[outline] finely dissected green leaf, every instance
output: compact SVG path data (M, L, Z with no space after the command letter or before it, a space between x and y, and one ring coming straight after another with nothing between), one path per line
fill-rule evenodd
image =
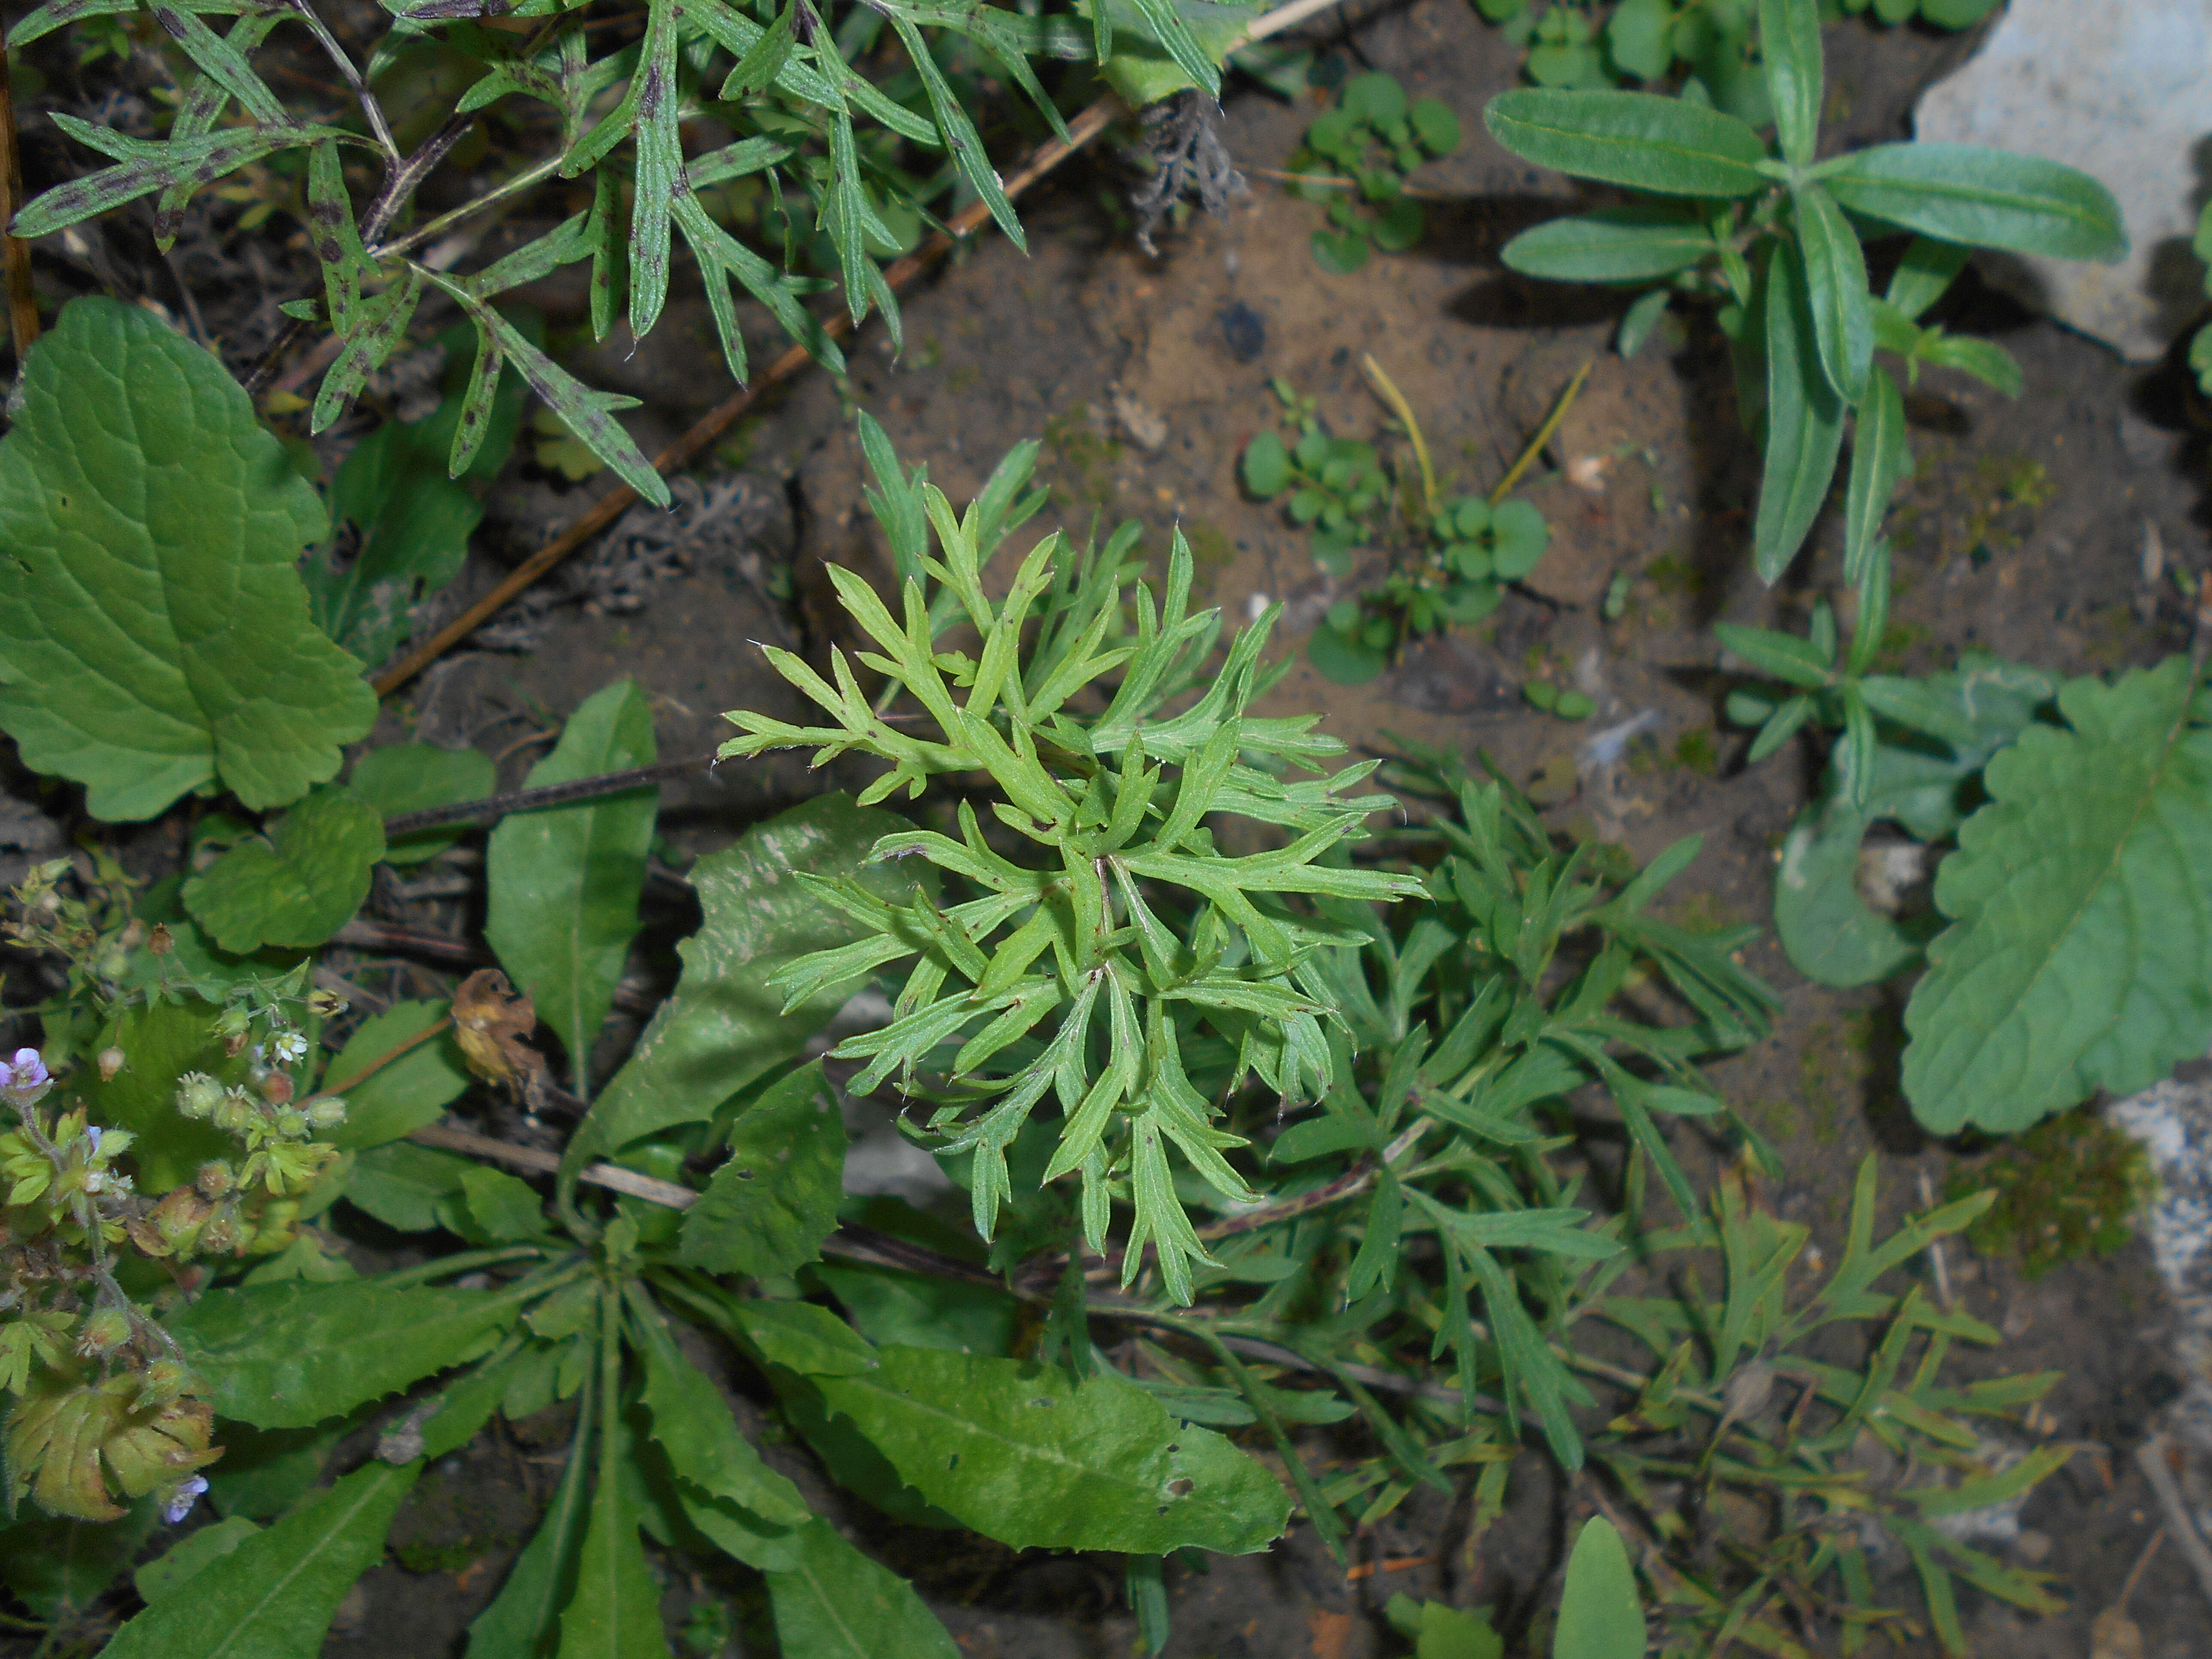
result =
M1804 167L1812 161L1818 136L1823 96L1823 70L1819 0L1759 0L1758 15L1765 70L1782 156L1794 167Z
M11 556L0 562L0 726L16 739L27 765L85 783L90 811L110 821L150 817L200 784L218 781L257 810L288 804L337 772L341 747L366 733L377 706L355 662L313 628L295 560L325 532L325 510L219 362L137 307L86 298L71 302L28 357L21 410L0 447L0 535Z
M1833 199L1814 185L1793 191L1799 242L1808 287L1808 303L1821 369L1831 388L1847 403L1856 404L1864 395L1875 343L1866 268L1857 236Z
M263 1530L256 1522L242 1515L235 1515L186 1534L163 1555L136 1570L133 1582L143 1600L150 1604L174 1593L211 1564L235 1550L243 1542Z
M647 1331L643 1348L647 1379L641 1399L651 1416L653 1437L661 1445L677 1477L715 1498L730 1499L774 1526L794 1527L805 1524L811 1513L795 1486L766 1466L740 1431L729 1407L716 1385L677 1349L658 1313L647 1308L638 1315Z
M826 1521L817 1519L797 1531L800 1563L794 1570L766 1574L778 1637L784 1653L811 1659L959 1659L961 1650L908 1583L848 1543Z
M1969 145L1924 143L1879 144L1851 154L1836 171L1822 174L1822 185L1848 210L1945 241L2062 258L2114 261L2126 254L2128 240L2118 204L2105 186L2075 168L2041 158Z
M1798 551L1825 501L1841 449L1844 406L1821 368L1802 259L1794 243L1778 246L1767 273L1765 309L1767 398L1765 463L1755 529L1755 563L1762 579L1771 584L1778 580Z
M1639 204L1552 220L1514 237L1498 256L1507 266L1525 275L1559 281L1634 282L1667 276L1690 268L1716 252L1712 235L1702 222L1670 206Z
M1603 1516L1595 1516L1584 1524L1570 1556L1553 1650L1553 1659L1641 1659L1647 1648L1646 1627L1637 1593L1634 1574L1619 1533Z
M288 1515L193 1575L189 1591L157 1601L125 1626L103 1652L118 1659L261 1659L319 1652L330 1621L356 1580L381 1559L393 1516L421 1471L420 1463L396 1466L374 1462L327 1489L313 1493Z
M1117 1374L1101 1371L1079 1385L1059 1368L931 1349L894 1346L882 1349L880 1369L858 1376L814 1379L830 1410L849 1419L916 1492L978 1532L1013 1546L1161 1553L1190 1545L1234 1554L1260 1551L1280 1534L1289 1517L1289 1496L1264 1468L1212 1431L1175 1423L1148 1394Z
M818 1257L821 1241L836 1228L847 1141L841 1114L827 1090L818 1060L781 1079L735 1119L730 1134L731 1156L715 1172L704 1193L682 1219L680 1259L687 1265L758 1278L782 1275Z
M448 585L460 572L471 535L483 511L477 493L503 465L519 425L524 389L518 380L502 385L477 438L479 447L459 481L448 475L448 457L465 410L469 375L453 341L454 364L448 373L446 396L436 412L416 422L388 422L365 437L349 455L331 483L333 522L354 526L355 537L342 567L331 552L310 561L302 571L315 621L337 643L367 663L380 663L411 635L410 607Z
M2212 928L2202 905L2205 871L2212 868L2212 744L2189 661L2179 657L2107 685L2084 678L2061 689L2058 705L2071 730L2033 726L1984 769L1990 802L1966 822L1937 877L1936 903L1952 924L1929 945L1930 971L1917 986L1906 1012L1905 1091L1921 1122L1942 1133L1968 1124L1996 1133L2020 1129L2101 1089L2124 1095L2142 1088L2212 1042Z
M347 788L386 819L401 813L482 799L493 793L497 779L491 757L473 748L447 749L419 742L381 746L360 759L347 780ZM440 826L413 832L386 841L384 860L398 867L423 862L458 840L464 828Z
M153 1531L159 1517L159 1505L152 1496L138 1500L120 1521L93 1522L57 1517L27 1508L23 1518L0 1532L0 1580L39 1620L61 1626L88 1611L123 1572Z
M287 813L269 838L244 841L223 854L209 869L185 880L181 894L187 910L222 950L247 955L267 945L302 948L322 945L354 916L368 893L372 869L386 850L380 817L343 787L319 787Z
M514 1325L524 1298L517 1291L383 1286L376 1279L327 1284L294 1282L213 1290L169 1319L168 1325L191 1364L212 1383L211 1396L220 1414L262 1427L303 1427L345 1413L472 1357L492 1337Z
M363 1150L394 1141L435 1119L469 1086L469 1073L451 1031L417 1043L356 1083L350 1083L375 1062L447 1019L450 1005L442 1001L404 1000L361 1024L325 1070L323 1088L341 1093L347 1104L346 1121L323 1138L346 1150Z
M1577 175L1665 194L1726 198L1752 195L1767 185L1755 165L1766 159L1765 149L1751 126L1721 111L1656 94L1613 91L1571 91L1524 87L1494 98L1485 110L1485 125L1500 144L1527 161Z
M854 873L878 837L909 827L893 813L855 808L846 795L827 793L747 831L726 850L698 860L689 872L703 912L700 930L678 947L685 966L676 992L656 1012L626 1065L608 1083L571 1146L571 1163L684 1122L706 1120L730 1096L795 1055L840 1005L846 991L834 988L784 1013L781 997L769 988L769 976L796 957L860 938L861 928L793 878L794 871L830 876ZM915 879L908 866L872 869L865 879L879 893L900 892Z
M648 787L579 804L510 815L492 832L487 854L489 912L484 933L514 982L533 998L538 1018L560 1037L580 1091L585 1083L593 1042L608 1012L639 922L638 908L657 811L657 789ZM651 710L641 685L624 679L594 693L569 717L556 750L531 770L526 787L535 788L650 764L655 757Z
M81 1074L76 1085L89 1107L92 1122L131 1131L137 1138L131 1152L140 1190L157 1195L191 1182L203 1162L236 1156L237 1141L209 1123L185 1118L175 1110L176 1079L185 1072L202 1071L226 1085L245 1081L250 1060L245 1055L231 1056L212 1028L219 1010L197 999L123 1010L100 1031L100 1048L120 1049L126 1063L113 1077L101 1079L92 1067Z

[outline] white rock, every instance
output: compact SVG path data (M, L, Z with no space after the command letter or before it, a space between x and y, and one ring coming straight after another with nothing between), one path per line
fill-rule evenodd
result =
M2001 254L1980 256L1990 280L2137 362L2159 359L2203 300L2203 268L2188 252L2200 204L2198 146L2212 131L2212 0L2014 0L1976 57L1923 94L1916 113L1920 140L1983 144L2063 161L2100 179L2118 199L2132 248L2113 266Z

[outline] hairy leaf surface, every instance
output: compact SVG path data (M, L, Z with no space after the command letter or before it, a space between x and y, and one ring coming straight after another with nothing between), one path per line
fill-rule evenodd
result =
M2121 1095L2142 1089L2212 1042L2212 738L2189 661L2176 658L2109 685L2085 678L2062 687L2058 704L2071 729L2032 726L1984 770L1990 802L1967 821L1937 878L1936 903L1952 924L1929 945L1930 971L1917 986L1906 1012L1905 1091L1922 1124L1944 1133L1969 1124L1996 1133L2016 1131L2103 1088Z
M73 301L28 356L22 410L0 447L0 720L33 769L82 782L94 815L113 821L149 818L201 783L218 781L257 810L288 804L337 772L342 745L364 735L375 716L376 703L355 661L314 628L295 561L327 526L323 507L219 362L140 309L93 297Z

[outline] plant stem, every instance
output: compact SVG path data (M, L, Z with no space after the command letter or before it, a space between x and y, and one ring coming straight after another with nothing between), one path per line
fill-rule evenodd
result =
M452 1018L447 1016L416 1035L376 1058L359 1072L347 1078L343 1083L327 1085L308 1097L309 1101L343 1095L412 1050L440 1036L453 1027Z
M1578 369L1539 429L1488 497L1492 507L1501 503L1551 441L1595 367L1595 359L1590 359Z
M1424 509L1433 514L1437 504L1437 484L1429 449L1409 402L1370 354L1363 354L1362 369L1406 430L1413 449L1422 479Z
M562 1160L558 1154L515 1145L442 1124L430 1124L413 1131L408 1138L418 1143L544 1174L557 1174ZM581 1181L672 1208L684 1209L698 1201L698 1191L605 1163L588 1166L579 1177Z
M19 374L29 346L39 337L40 325L32 281L29 244L13 234L0 234L0 265L4 265L9 328ZM24 201L16 125L13 107L9 58L3 43L0 43L0 227L8 226Z
M444 213L392 241L368 246L369 257L380 259L404 253L437 239L449 228L503 202L557 173L567 156L557 152L501 183L483 195Z
M714 767L718 755L711 752L536 788L514 791L475 800L394 815L384 822L387 838L434 827L589 800Z

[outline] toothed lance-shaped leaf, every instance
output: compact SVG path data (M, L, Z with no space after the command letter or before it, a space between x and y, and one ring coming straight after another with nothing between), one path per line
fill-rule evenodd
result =
M223 951L243 956L270 945L305 948L323 944L351 919L368 894L372 868L385 851L379 815L343 787L327 787L316 791L286 814L268 839L250 838L223 854L209 869L187 879L181 892L186 909Z
M337 773L343 746L367 732L377 707L356 662L313 628L295 561L327 527L323 507L218 361L137 308L94 297L73 301L28 356L22 410L0 448L0 726L16 739L27 765L84 783L92 814L112 821L149 818L199 785L217 781L256 810L286 805Z
M737 1117L730 1134L731 1157L716 1172L698 1202L684 1215L680 1260L716 1273L741 1273L756 1278L781 1275L818 1258L821 1242L836 1227L847 1140L841 1116L827 1093L818 1061L780 1081Z
M421 1471L420 1462L398 1466L374 1461L327 1488L312 1492L284 1517L192 1575L188 1592L165 1595L125 1625L103 1651L113 1659L244 1659L319 1651L331 1621L356 1580L380 1560L392 1519Z
M398 1139L434 1120L468 1087L470 1073L451 1030L416 1042L447 1019L449 1006L443 1001L405 1000L363 1022L326 1070L323 1088L342 1093L347 1106L346 1120L323 1137L344 1150L362 1151Z
M392 1393L472 1357L514 1322L526 1292L386 1286L373 1278L325 1285L295 1281L212 1290L167 1322L190 1365L212 1383L210 1396L219 1414L264 1428L305 1427Z
M485 935L513 980L532 996L539 1016L562 1040L580 1086L639 921L638 906L657 810L657 789L648 787L579 804L509 816L493 831L488 851L489 915ZM650 764L655 754L651 714L643 689L625 679L596 692L569 717L556 750L531 770L526 787L541 787Z
M879 1369L854 1376L813 1379L830 1410L849 1419L922 1497L983 1534L1011 1546L1162 1553L1187 1546L1243 1554L1265 1549L1287 1524L1290 1500L1280 1482L1221 1435L1174 1421L1151 1395L1118 1374L1102 1370L1079 1384L1060 1370L1025 1362L917 1347L884 1347Z
M1906 1012L1905 1091L1922 1124L1942 1133L1970 1125L2000 1133L2019 1130L2102 1089L2124 1095L2143 1088L2212 1042L2212 921L2205 872L2212 869L2212 736L2191 664L2179 657L2107 685L2088 678L2063 686L2058 706L2071 729L2033 726L1985 769L1989 803L1967 821L1936 879L1936 902L1952 924L1929 945L1930 972L1917 984Z
M957 1659L962 1651L908 1583L848 1543L826 1521L816 1519L795 1532L798 1566L765 1574L778 1636L784 1652L823 1659Z

